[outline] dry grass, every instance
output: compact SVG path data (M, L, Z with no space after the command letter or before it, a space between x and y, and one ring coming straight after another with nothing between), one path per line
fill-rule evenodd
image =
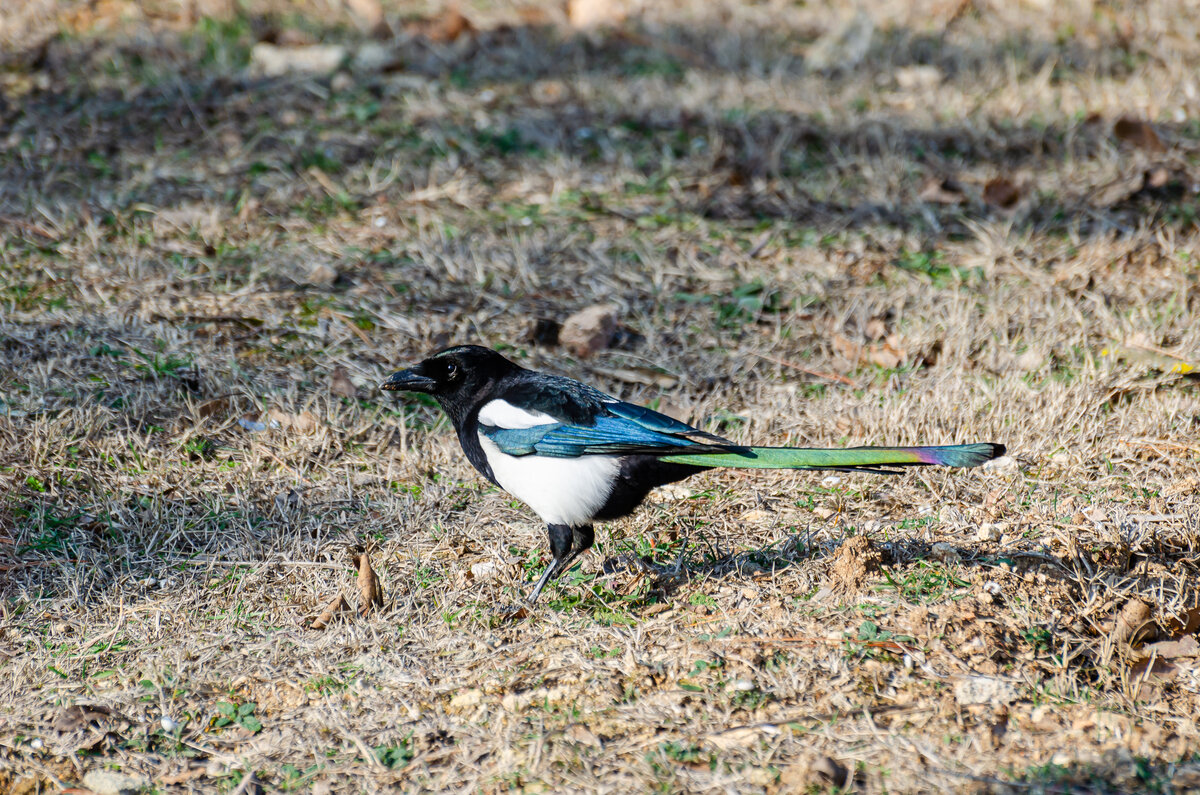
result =
M182 19L169 5L59 2L34 3L7 27L0 142L0 787L29 793L107 766L140 775L154 790L265 790L786 791L827 788L844 765L853 791L1181 792L1200 788L1200 670L1196 656L1143 661L1150 648L1115 621L1124 605L1140 599L1165 638L1200 600L1200 393L1172 364L1200 358L1196 175L1200 144L1196 8L1187 3L878 3L873 45L857 68L807 74L801 56L851 8L673 3L637 14L622 30L574 35L507 3L465 7L478 32L445 44L398 32L403 69L318 79L245 77L248 46L271 25L357 46L364 37L328 4L219 21ZM507 345L509 354L755 443L825 445L993 440L1008 443L1017 465L964 472L921 471L890 479L787 473L713 473L659 495L635 517L603 529L597 549L523 621L498 618L548 560L542 531L528 511L477 478L434 408L387 399L375 386L391 369L451 340ZM525 341L533 317L559 318L599 300L619 303L627 333L621 346L587 362ZM387 601L366 619L343 612L322 632L305 627L339 591L354 594L356 547L369 549ZM1139 149L1114 138L1113 121L1124 114L1154 122L1163 151ZM906 355L893 369L845 357L883 331ZM1003 175L1020 194L1009 210L985 202L985 184ZM921 199L933 179L963 186L950 204ZM356 400L329 393L338 365L358 384ZM75 726L65 708L81 703L114 710ZM630 367L659 371L657 387L614 379ZM389 9L395 29L437 10ZM658 575L620 564L631 552L655 562ZM813 377L783 363L848 377L854 385ZM1142 174L1161 166L1168 182L1142 187Z

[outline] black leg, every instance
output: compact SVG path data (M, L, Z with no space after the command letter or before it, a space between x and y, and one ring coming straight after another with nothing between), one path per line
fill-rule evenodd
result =
M573 560L592 546L594 542L594 531L591 525L580 527L576 527L572 528L572 537L571 560Z
M553 558L526 601L531 605L536 602L546 584L559 575L571 558L571 552L574 541L574 535L571 528L566 525L548 525L547 529Z

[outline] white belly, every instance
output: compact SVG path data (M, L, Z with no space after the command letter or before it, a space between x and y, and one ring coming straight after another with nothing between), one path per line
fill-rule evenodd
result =
M507 491L528 505L547 523L577 526L589 524L610 496L620 465L619 457L593 455L576 458L551 458L534 455L512 456L505 454L486 436L479 434L479 440L497 482Z

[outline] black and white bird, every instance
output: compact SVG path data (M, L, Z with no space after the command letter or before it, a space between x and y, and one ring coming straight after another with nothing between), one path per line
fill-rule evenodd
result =
M527 504L547 524L552 560L527 599L532 605L548 582L561 574L594 543L594 523L629 515L654 488L715 467L858 470L889 473L892 467L931 465L971 467L1004 454L1004 445L989 443L926 447L869 447L826 449L741 446L654 411L622 401L569 378L527 370L485 347L466 345L444 349L409 368L393 374L381 385L384 390L420 392L433 396L452 421L467 459L484 477Z

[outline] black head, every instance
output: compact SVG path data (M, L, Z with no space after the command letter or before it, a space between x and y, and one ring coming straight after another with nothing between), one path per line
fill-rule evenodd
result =
M458 421L473 406L488 396L491 387L505 375L520 368L493 350L475 345L462 345L444 349L411 367L395 373L381 384L383 390L420 392L432 395L454 420Z

